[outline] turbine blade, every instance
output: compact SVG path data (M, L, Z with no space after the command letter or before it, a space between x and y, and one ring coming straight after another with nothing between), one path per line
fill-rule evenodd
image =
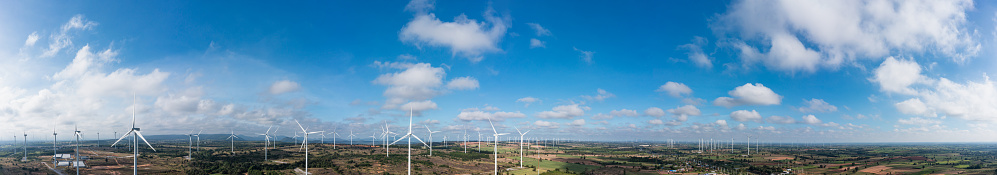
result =
M422 141L418 136L413 135L411 135L419 141L419 142L423 144L427 147L429 147L429 145Z
M307 132L305 128L301 126L299 122L295 119L296 120L294 120L299 127L303 132Z
M514 127L519 134L522 135L523 135L523 133L519 131L521 130L517 129L519 128L517 127L514 126Z
M124 134L124 135L111 145L112 147L125 138L134 130L129 130L128 132Z
M144 137L141 133L142 132L136 131L135 132L139 137L144 142L154 151L156 151L151 145Z
M497 131L494 127L494 125L493 125L491 120L490 119L489 117L488 120L491 127L492 128L494 133L497 133Z
M392 145L406 138L407 137L411 136L410 135L406 135L399 138L399 139L389 144Z

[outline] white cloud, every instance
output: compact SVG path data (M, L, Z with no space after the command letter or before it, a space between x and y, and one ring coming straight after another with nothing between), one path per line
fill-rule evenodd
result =
M754 110L750 111L744 110L737 110L739 111L735 111L730 114L731 119L742 122L746 121L750 121L761 122L762 118L760 114Z
M593 62L593 54L596 52L591 51L587 51L581 50L577 48L573 48L573 49L581 54L580 56L582 59L584 61L589 64L592 64Z
M616 110L610 111L610 115L615 116L627 116L634 117L639 115L637 111L636 110L622 109L620 110Z
M32 33L28 35L27 39L25 41L24 45L27 46L33 46L37 41L39 38L39 34L38 36L37 32L32 32Z
M535 38L531 38L530 41L530 48L545 48L545 42Z
M601 113L599 113L592 116L591 119L598 120L606 120L614 118L614 116Z
M766 121L770 123L785 124L792 124L797 123L795 119L791 117L773 116L771 116L767 118Z
M78 51L73 60L66 68L52 76L54 79L66 79L79 78L85 76L102 69L105 64L116 61L117 52L110 49L105 50L99 53L90 52L90 45L86 45Z
M665 111L660 108L655 107L651 107L647 109L644 112L645 115L656 117L661 117L666 115Z
M887 72L903 72L901 73L886 73L890 76L878 76L872 80L880 84L884 91L893 92L914 96L914 98L895 104L898 111L907 114L932 117L941 115L959 118L972 121L980 121L997 122L997 88L987 75L983 74L983 79L978 81L970 80L964 83L957 83L943 77L935 79L926 77L916 70L919 66L914 60L904 61L899 61L888 59L876 70L892 70L897 69L906 71L883 71ZM890 79L904 79L901 81L886 81ZM910 86L913 84L922 84L925 86Z
M918 115L930 117L936 117L935 113L930 111L926 105L918 98L912 98L895 104L895 106L899 112L906 114L914 115Z
M748 83L738 87L727 93L733 97L720 97L714 100L713 104L715 105L729 107L744 105L776 105L780 104L783 97L775 93L770 89L759 83L752 84Z
M916 53L935 52L943 54L945 58L952 58L954 62L963 63L967 58L975 56L980 49L980 45L973 37L975 30L967 28L966 11L973 9L973 2L968 0L948 1L844 1L745 0L732 3L725 14L720 15L713 25L714 31L733 37L739 37L732 42L733 47L741 51L740 57L746 66L760 61L770 69L794 72L800 71L813 72L822 67L833 70L844 64L850 64L861 58L877 59L892 53ZM756 49L756 47L768 47L763 49Z
M744 130L748 128L742 123L741 123L736 127L734 128L738 130Z
M88 30L99 24L95 22L84 20L82 15L77 14L67 22L68 23L63 24L59 32L51 35L50 40L49 47L42 53L41 57L49 57L53 56L57 54L63 49L72 45L72 38L69 33L75 30Z
M479 88L479 84L477 80L475 78L471 77L458 77L460 78L455 78L450 81L446 86L448 89L465 90L470 90Z
M371 82L376 84L387 85L388 87L383 94L387 99L382 107L384 109L398 109L399 105L412 101L425 101L443 93L443 80L446 75L444 68L434 67L427 63L406 64L385 62L375 62L376 67L384 68L403 69L401 72L390 73L381 75ZM473 89L477 87L477 83L475 79L471 77L460 77L452 80L446 86L446 88L458 90L462 90Z
M822 123L822 121L813 115L807 115L805 116L804 116L801 122L801 123L814 125L818 125Z
M649 120L648 123L650 124L657 125L661 125L665 123L662 120L658 119L651 119L653 120Z
M684 106L678 107L673 109L669 109L668 112L673 114L674 115L696 116L698 116L702 114L700 110L696 107L692 105L686 105Z
M659 87L656 91L659 92L668 92L668 94L674 97L680 97L683 95L689 95L693 92L689 87L682 83L678 83L669 81Z
M837 107L828 103L821 99L813 99L809 100L804 100L804 103L808 106L797 108L798 111L806 113L813 112L832 112L837 111Z
M544 111L540 112L535 115L540 118L559 118L568 119L584 115L585 111L591 109L586 106L580 106L577 104L573 104L571 105L563 105L554 107L551 111Z
M405 60L412 61L417 60L417 57L409 54L403 54L396 57L398 58L396 59L401 60Z
M727 127L728 126L726 121L724 120L718 120L714 122L716 125L723 127Z
M574 126L581 126L585 125L586 121L583 119L578 119L576 120L575 120L567 124L567 125Z
M551 35L551 32L547 29L536 23L527 23L530 27L536 31L536 35L539 36Z
M502 121L509 118L523 118L527 116L520 112L488 112L477 110L465 110L458 114L457 118L461 120L468 121L478 120L485 121L489 119L496 121Z
M870 78L870 81L876 83L880 86L881 91L905 94L913 94L917 92L909 87L916 83L926 83L930 81L921 74L921 68L914 60L898 60L893 57L889 57L874 70L874 77Z
M615 95L604 90L600 88L596 90L598 94L594 96L583 95L582 97L587 99L589 100L600 101L600 102L606 99L616 97Z
M453 22L443 22L432 13L428 13L434 8L431 2L420 0L414 0L407 5L406 10L416 12L415 17L404 26L399 33L399 37L401 41L413 44L420 47L424 45L449 47L454 55L460 54L465 57L473 63L477 63L483 59L482 54L490 52L500 52L501 50L497 45L505 35L509 26L507 24L508 19L504 19L498 16L494 10L490 8L484 12L483 16L487 22L479 22L473 19L468 19L467 15L461 14L454 18Z
M898 119L898 123L910 125L930 125L941 124L941 121L937 120L928 119L917 117L912 117L914 118L904 119Z
M432 101L428 100L423 100L425 101L413 101L405 104L400 107L400 109L407 110L418 111L422 111L434 109L434 110L439 108L438 107L436 103Z
M541 101L540 99L532 97L522 97L524 98L517 99L516 102L521 102L525 104L524 108L525 107L527 107L532 103Z
M534 125L541 128L548 128L552 129L560 127L559 126L559 124L554 122L551 122L539 120L535 122L534 121Z
M712 63L712 59L708 55L704 53L702 47L709 43L706 38L695 36L691 43L679 46L679 48L688 50L687 54L689 61L693 63L697 66L703 68L708 68L706 69L712 68L713 64Z
M281 80L273 83L270 87L268 91L269 93L273 95L277 95L296 91L300 89L300 85L296 82L288 80Z

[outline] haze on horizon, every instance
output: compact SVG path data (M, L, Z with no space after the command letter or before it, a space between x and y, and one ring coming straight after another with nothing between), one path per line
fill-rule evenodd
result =
M487 119L492 119L500 133L531 129L533 137L602 141L653 140L693 141L704 138L744 140L749 134L764 142L997 142L997 87L989 76L997 74L997 13L993 2L960 0L946 1L778 1L748 0L692 2L660 1L490 1L405 1L285 2L116 2L112 5L90 1L0 1L0 110L0 141L8 141L26 131L30 140L49 140L52 132L71 133L75 124L85 133L120 134L129 130L132 110L137 111L137 124L146 135L186 134L195 129L210 134L256 135L272 125L281 127L279 136L293 136L296 119L314 130L354 132L361 137L388 123L394 133L406 128L410 108L416 117L415 135L426 135L424 126L441 132L434 137L490 131Z

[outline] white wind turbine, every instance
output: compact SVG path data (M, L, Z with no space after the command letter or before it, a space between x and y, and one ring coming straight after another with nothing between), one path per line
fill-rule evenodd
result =
M58 166L58 161L56 156L57 154L57 144L56 146L57 140L56 126L54 124L53 129L53 165ZM15 137L15 142L16 140L16 135Z
M79 153L80 137L82 137L82 134L74 124L76 140L76 148L75 152L76 156L75 155L75 160L73 163L73 165L76 169L76 174L79 175L79 167L81 166L77 165L80 163L79 157Z
M234 129L233 131L232 129L231 134L227 139L230 139L231 151L231 152L234 156L234 139L240 138L234 134Z
M498 151L497 153L498 139L499 141L498 137L502 135L506 135L509 133L498 133L491 121L490 118L488 118L489 122L490 125L493 130L494 134L492 135L495 137L494 142L495 140L495 144L493 150L494 158L494 175L497 175L497 170L498 172L497 165L497 159Z
M301 126L299 122L296 119L295 121L296 123L302 131L303 135L302 147L303 146L305 150L305 173L306 175L309 174L308 169L308 144L307 146L308 139L308 135L310 134L319 133L321 132L307 132L307 129Z
M429 139L428 137L429 143L430 152L429 156L432 156L433 148L432 149L433 139L432 134L440 132L441 131L431 131L427 125L424 125L429 133Z
M134 134L133 138L135 137L139 138L143 141L154 151L156 150L148 143L148 142L140 132L140 128L136 127L135 128L136 117L135 112L137 107L134 103L135 103L135 97L133 93L133 116L132 128L114 143L111 145L113 146L115 145L130 134ZM137 144L138 144L137 139L133 139L133 152L133 174L137 175L137 161L138 153L137 155L138 148Z
M350 137L350 144L352 147L353 143L353 138L357 135L354 135L353 130L351 127L350 133L351 134L347 136Z
M386 157L389 157L390 155L390 148L389 141L391 141L387 138L392 134L396 134L392 132L390 132L389 127L385 120L385 126L383 127L384 131L383 135L382 135L384 138L383 143L384 141L384 145L386 152Z
M333 141L334 149L338 148L337 147L336 144L337 146L336 139L337 141L337 136L341 136L338 133L338 126L337 126L330 135L333 136Z
M199 130L199 132L198 133L193 135L195 138L196 136L196 140L195 144L196 144L195 150L199 151L199 146L200 140L199 142L199 137L200 133L204 130Z
M524 167L523 166L523 138L525 135L526 134L532 130L529 130L525 132L520 132L520 130L518 130L518 127L513 127L516 129L520 136L520 144L521 150L520 148L521 157L520 161L521 165L520 168Z
M427 146L426 143L416 136L412 134L412 118L413 112L411 108L410 109L410 123L408 132L397 140L391 143L392 144L396 143L404 139L408 138L408 150L407 169L408 175L411 175L411 138L415 138L420 142Z
M188 154L187 158L188 160L192 159L192 151L191 149L193 145L193 141L192 137L193 137L192 129L187 135L189 139L188 150Z
M265 161L268 161L268 152L270 140L270 130L274 127L271 125L268 129L266 133L262 134L258 134L265 137L265 144L264 148L265 156Z

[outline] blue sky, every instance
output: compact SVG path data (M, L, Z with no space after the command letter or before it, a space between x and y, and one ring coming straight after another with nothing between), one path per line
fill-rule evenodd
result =
M244 135L262 132L270 125L284 126L281 135L290 135L295 119L322 130L371 134L387 122L395 133L407 124L408 109L416 111L417 135L426 126L454 136L459 132L488 128L486 118L492 118L500 132L515 132L514 127L533 129L532 137L557 137L586 140L685 140L757 136L764 141L903 142L936 142L997 141L978 137L997 135L997 89L988 76L995 74L994 47L996 14L992 3L968 1L708 1L704 2L514 1L413 1L381 2L112 2L0 2L0 115L0 132L41 134L76 124L89 131L106 133L126 129L132 108L138 112L138 124L151 134L179 134L200 129L212 134L233 130ZM140 98L133 106L131 93Z

